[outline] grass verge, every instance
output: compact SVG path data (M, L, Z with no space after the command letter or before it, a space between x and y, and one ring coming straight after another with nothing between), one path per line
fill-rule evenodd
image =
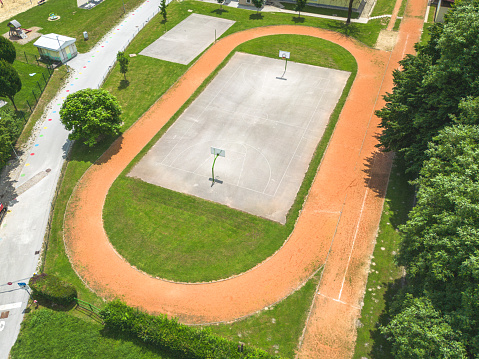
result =
M319 165L331 132L326 132L321 145L315 153L304 183L287 218L286 226L195 197L182 194L121 175L112 186L106 200L103 217L105 229L113 246L130 263L141 270L158 277L185 282L197 282L221 279L246 271L273 254L284 242L292 231L300 209ZM306 36L288 35L275 35L252 40L239 46L234 50L275 58L280 48L288 48L294 55L293 61L348 71L353 73L353 79L356 71L356 63L351 54L339 46L324 40ZM342 107L343 101L336 109L332 122L336 121L337 115ZM345 86L343 97L349 93L350 86Z
M67 72L65 67L58 67L54 72L43 92L43 93L36 107L25 126L17 142L17 146L22 146L30 137L32 133L33 128L35 127L36 123L42 116L45 111L46 106L48 105L55 96L59 88L61 88L68 76Z
M403 274L402 269L396 266L394 262L394 257L398 249L401 238L397 228L406 222L407 216L413 205L414 188L407 183L409 179L404 173L404 167L399 164L395 163L392 169L375 247L373 254L360 321L362 325L358 328L355 352L353 358L358 359L365 358L388 359L392 357L389 344L379 331L378 327L388 322L388 309L392 298L400 287Z
M128 338L121 338L110 336L106 333L101 324L75 316L68 312L55 311L45 308L41 308L26 314L19 336L10 353L12 359L27 358L49 358L53 359L68 358L93 358L97 359L110 358L135 359L173 359L173 357L165 354L156 349L147 347L138 342L133 342Z

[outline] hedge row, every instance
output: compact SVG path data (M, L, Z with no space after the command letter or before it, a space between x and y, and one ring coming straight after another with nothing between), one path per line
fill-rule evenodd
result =
M77 294L76 288L53 275L49 275L44 273L32 277L29 282L29 286L31 289L33 298L46 301L60 305L67 306L75 301Z
M106 328L110 331L136 337L142 342L170 352L179 358L192 359L226 358L230 359L241 358L260 358L267 359L272 358L281 359L277 357L255 347L243 346L243 351L240 351L239 344L212 334L206 329L190 327L180 323L175 319L170 320L165 315L153 316L130 307L117 300L107 304L101 313Z

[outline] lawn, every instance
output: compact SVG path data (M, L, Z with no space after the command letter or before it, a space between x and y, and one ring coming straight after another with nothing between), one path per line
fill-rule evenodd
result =
M377 0L373 10L371 14L372 18L373 16L386 15L392 15L393 10L396 2L396 0Z
M79 52L85 52L94 46L99 39L103 36L124 16L122 3L124 2L127 13L141 4L143 0L107 0L90 10L78 9L76 1L68 0L48 0L43 5L34 7L14 17L26 29L36 26L43 29L39 31L43 34L56 33L72 37L77 39L76 45ZM29 43L18 48L26 48L28 52L37 54L38 52L33 46L33 40ZM57 21L47 21L51 12L62 17ZM87 41L83 41L83 31L87 31L90 39ZM7 30L7 24L10 20L0 23L0 28Z
M115 182L110 191L105 204L103 216L105 229L113 246L132 265L152 275L172 280L187 282L209 281L224 278L241 273L253 267L274 253L286 240L294 227L297 216L323 154L324 144L329 141L328 132L322 142L322 147L317 151L303 186L287 219L286 226L198 198L182 194L121 175ZM284 35L277 35L252 40L239 46L236 50L277 59L278 50L288 48L294 55L294 61L353 72L353 78L356 71L356 63L351 54L339 46L324 40L306 36ZM163 73L163 65L169 67L168 63L158 61L158 72ZM143 87L147 77L135 78L139 85ZM127 90L132 94L141 88L132 87ZM345 87L343 98L349 91L349 87ZM118 222L118 216L124 220ZM341 103L336 112L342 107Z
M402 268L397 267L394 263L394 256L398 249L401 238L398 231L398 227L406 222L407 216L413 205L414 188L408 184L409 178L404 173L404 166L394 164L390 177L374 253L372 259L360 321L362 325L358 328L354 359L368 358L387 359L391 358L390 347L386 339L380 334L378 326L388 322L388 313L389 305L393 296L401 286L403 274Z
M344 10L322 7L318 6L306 5L300 14L306 13L310 13L342 17L347 18L348 14L348 10ZM281 2L285 9L295 11L296 4L291 2ZM359 13L353 11L351 17L353 19L359 18Z
M80 317L75 316L68 312L54 311L45 307L32 311L25 316L19 336L10 353L12 359L29 358L48 358L52 359L75 358L89 358L102 359L111 358L134 359L173 359L174 357L132 341L128 338L119 338L108 335L104 330L102 324Z

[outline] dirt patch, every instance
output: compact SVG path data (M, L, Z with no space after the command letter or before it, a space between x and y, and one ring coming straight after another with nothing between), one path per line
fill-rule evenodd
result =
M30 30L31 31L27 32L24 31L27 37L23 39L17 36L10 36L8 31L2 35L4 38L8 39L13 42L23 45L43 35L39 32L42 28L40 27L32 27L26 30Z
M37 1L33 0L0 0L0 22L10 19L16 15L25 11L37 5Z
M398 36L399 33L395 31L381 30L376 43L375 46L376 49L387 51L392 51L394 48L397 42Z

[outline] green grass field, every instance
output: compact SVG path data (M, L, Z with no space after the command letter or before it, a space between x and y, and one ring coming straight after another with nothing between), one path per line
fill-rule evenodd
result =
M388 323L388 310L391 299L400 287L403 274L402 269L394 265L394 255L398 250L400 239L398 227L406 222L408 213L411 209L413 204L414 188L408 184L409 178L405 175L403 166L395 164L392 169L377 238L372 260L360 321L362 326L358 328L354 359L368 358L385 359L391 358L390 347L387 341L379 332L378 325Z
M304 199L305 191L300 192L292 211L288 216L286 226L198 198L178 193L121 175L111 188L105 204L103 216L105 229L113 246L130 264L152 275L172 280L188 282L210 281L225 278L248 270L274 253L284 242L291 232ZM269 57L276 58L279 49L286 48L295 54L293 61L348 71L356 73L356 63L352 55L342 48L328 41L304 36L278 35L253 40L239 46L236 50ZM309 187L323 153L320 149L317 153L305 181L305 189ZM322 144L330 140L327 134ZM347 86L345 94L350 92ZM118 222L118 216L124 220Z

